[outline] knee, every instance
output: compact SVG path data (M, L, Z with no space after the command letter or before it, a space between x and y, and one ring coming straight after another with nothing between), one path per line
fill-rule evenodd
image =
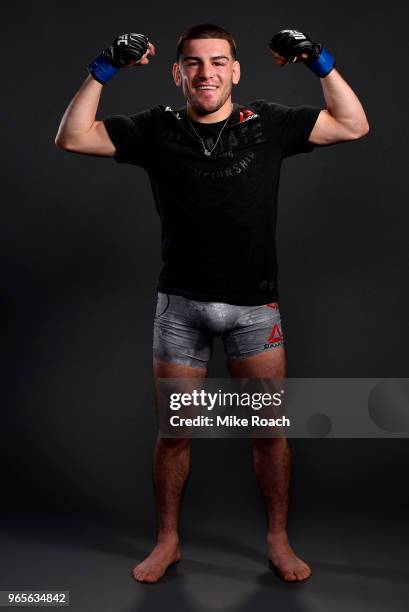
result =
M173 454L178 454L183 451L190 450L191 442L191 438L166 438L158 437L156 444L157 449L166 452Z
M270 438L252 438L253 451L260 453L275 451L281 451L289 449L289 443L287 438L281 437L274 437Z

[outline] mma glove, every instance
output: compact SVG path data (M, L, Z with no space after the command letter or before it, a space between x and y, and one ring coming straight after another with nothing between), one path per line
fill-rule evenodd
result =
M328 75L335 66L335 61L331 54L319 43L313 42L309 36L296 30L285 29L280 31L273 36L268 46L275 52L289 62L293 62L300 60L312 70L318 77L322 78Z
M113 42L111 46L107 47L88 67L88 70L95 80L104 85L118 72L121 67L125 66L131 62L138 62L147 51L149 41L147 36L143 34L130 33L118 36Z

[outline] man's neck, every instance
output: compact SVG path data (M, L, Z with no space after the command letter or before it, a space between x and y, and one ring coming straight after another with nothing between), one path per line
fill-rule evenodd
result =
M212 113L202 113L204 114L197 113L187 102L186 108L188 116L191 120L201 123L215 123L223 121L229 117L233 110L233 104L230 98L223 106L216 111Z

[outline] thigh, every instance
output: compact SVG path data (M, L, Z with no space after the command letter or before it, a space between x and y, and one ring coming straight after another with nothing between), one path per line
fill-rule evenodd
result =
M155 392L156 401L159 402L160 394L160 379L180 379L180 382L176 383L175 391L185 393L189 393L197 386L195 382L206 377L207 375L207 368L194 367L161 361L153 357L153 373Z
M155 381L160 378L188 378L186 379L195 378L205 378L207 374L207 367L195 367L177 364L178 363L166 362L162 361L154 357L153 360L153 375Z
M286 364L284 342L279 308L278 303L274 303L253 307L243 308L242 312L235 325L223 339L227 357L227 365L231 375L239 377L280 378L285 376L285 368Z
M286 375L286 358L284 346L280 346L270 351L264 351L248 357L233 359L228 359L227 364L228 370L231 376L237 378L265 378L284 379Z
M169 424L169 393L191 393L195 389L200 389L202 384L200 381L206 377L208 369L177 364L169 362L164 362L154 358L153 361L153 370L155 401L159 424L158 438L166 438L189 439L191 436L191 429L183 427L171 428ZM183 417L193 417L197 415L197 408L191 414L188 407L183 410ZM171 379L171 388L168 386L164 387L160 379Z
M206 369L212 352L212 338L203 328L197 312L191 305L189 299L179 296L158 292L157 305L154 321L153 342L153 357L156 362L169 365L168 367L164 365L160 366L162 372L168 371L183 372L183 367L187 367L188 371L196 369L201 370ZM181 370L175 366L182 366ZM192 377L196 376L193 371ZM165 375L164 377L173 377Z

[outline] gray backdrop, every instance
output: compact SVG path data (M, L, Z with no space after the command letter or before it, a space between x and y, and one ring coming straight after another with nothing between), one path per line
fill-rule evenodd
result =
M3 393L1 460L7 494L3 501L3 511L30 514L71 513L124 524L138 518L140 529L151 534L154 522L151 482L151 452L156 430L151 374L151 334L160 261L159 223L145 171L130 165L118 165L111 159L70 154L55 148L54 140L62 114L87 74L86 65L121 32L146 32L157 47L157 55L147 67L123 71L104 88L97 119L112 114L130 114L159 103L181 106L184 100L170 77L178 35L195 22L214 21L231 31L237 40L243 76L232 99L244 103L258 97L285 104L323 104L319 81L304 66L276 67L266 45L275 30L295 26L325 44L337 59L337 67L362 100L371 126L370 134L358 142L337 145L288 159L282 171L277 239L280 268L281 309L288 356L288 375L302 377L406 377L408 373L407 206L407 121L406 36L396 29L407 22L406 2L358 2L350 0L330 6L320 3L208 2L198 7L189 3L139 5L135 2L18 3L3 14L3 74L2 203ZM366 513L407 511L407 500L403 485L407 466L406 440L293 440L294 466L292 513L301 517L319 507ZM234 512L263 519L260 498L252 475L249 444L246 440L195 440L193 451L193 471L185 501L184 517L220 519ZM209 375L226 376L222 347L217 344Z

